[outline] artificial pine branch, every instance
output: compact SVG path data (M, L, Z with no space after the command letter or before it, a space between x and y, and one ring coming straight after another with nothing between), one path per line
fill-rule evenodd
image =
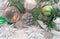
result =
M58 3L60 1L58 0L54 0L55 3Z
M47 30L51 31L51 30L55 28L56 24L53 22L54 18L55 20L57 16L55 15L57 15L55 11L55 9L53 9L51 13L52 13L52 15L48 17L49 18L45 21L43 21L47 26Z
M33 22L36 22L38 19L39 14L40 16L40 8L35 8L32 12L33 20L32 18Z
M8 0L10 5L14 6L22 13L26 12L25 11L25 9L22 3L21 4L21 0Z

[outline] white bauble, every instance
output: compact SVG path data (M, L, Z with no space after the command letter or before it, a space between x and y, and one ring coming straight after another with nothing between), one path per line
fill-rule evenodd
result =
M60 11L60 1L59 1L57 6Z
M8 0L0 0L0 10L3 9L5 9L6 8L8 4Z
M54 9L57 9L58 7L58 3L57 5L56 3L52 5Z
M54 36L53 35L53 39L57 39L60 38L60 17L58 17L54 20L53 21L55 24L56 22L56 27L53 31L52 29L51 32Z
M60 30L60 18L58 16L58 18L56 18L56 20L53 21L56 23L56 30Z
M24 3L24 8L29 9L29 10L33 9L36 5L37 4L35 0L25 0Z

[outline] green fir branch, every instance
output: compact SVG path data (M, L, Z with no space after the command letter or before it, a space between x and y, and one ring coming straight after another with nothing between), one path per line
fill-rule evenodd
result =
M26 12L25 11L25 9L22 3L21 4L21 0L8 0L10 5L14 6L22 13Z
M36 22L38 19L39 14L40 16L40 8L34 8L32 11L33 20L32 18L33 22Z

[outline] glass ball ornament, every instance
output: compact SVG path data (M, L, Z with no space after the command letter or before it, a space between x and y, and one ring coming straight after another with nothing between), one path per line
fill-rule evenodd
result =
M16 7L12 6L11 7L7 7L5 10L5 16L4 14L5 17L8 21L13 23L18 21L20 18L20 13L18 9Z
M45 16L49 16L53 13L51 13L53 9L54 8L50 5L45 5L47 6L43 6L41 9L41 13Z

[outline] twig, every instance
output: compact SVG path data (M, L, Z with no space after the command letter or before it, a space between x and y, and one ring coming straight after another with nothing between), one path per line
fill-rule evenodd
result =
M42 27L38 21L37 22L38 24L44 31L49 32L47 30Z

